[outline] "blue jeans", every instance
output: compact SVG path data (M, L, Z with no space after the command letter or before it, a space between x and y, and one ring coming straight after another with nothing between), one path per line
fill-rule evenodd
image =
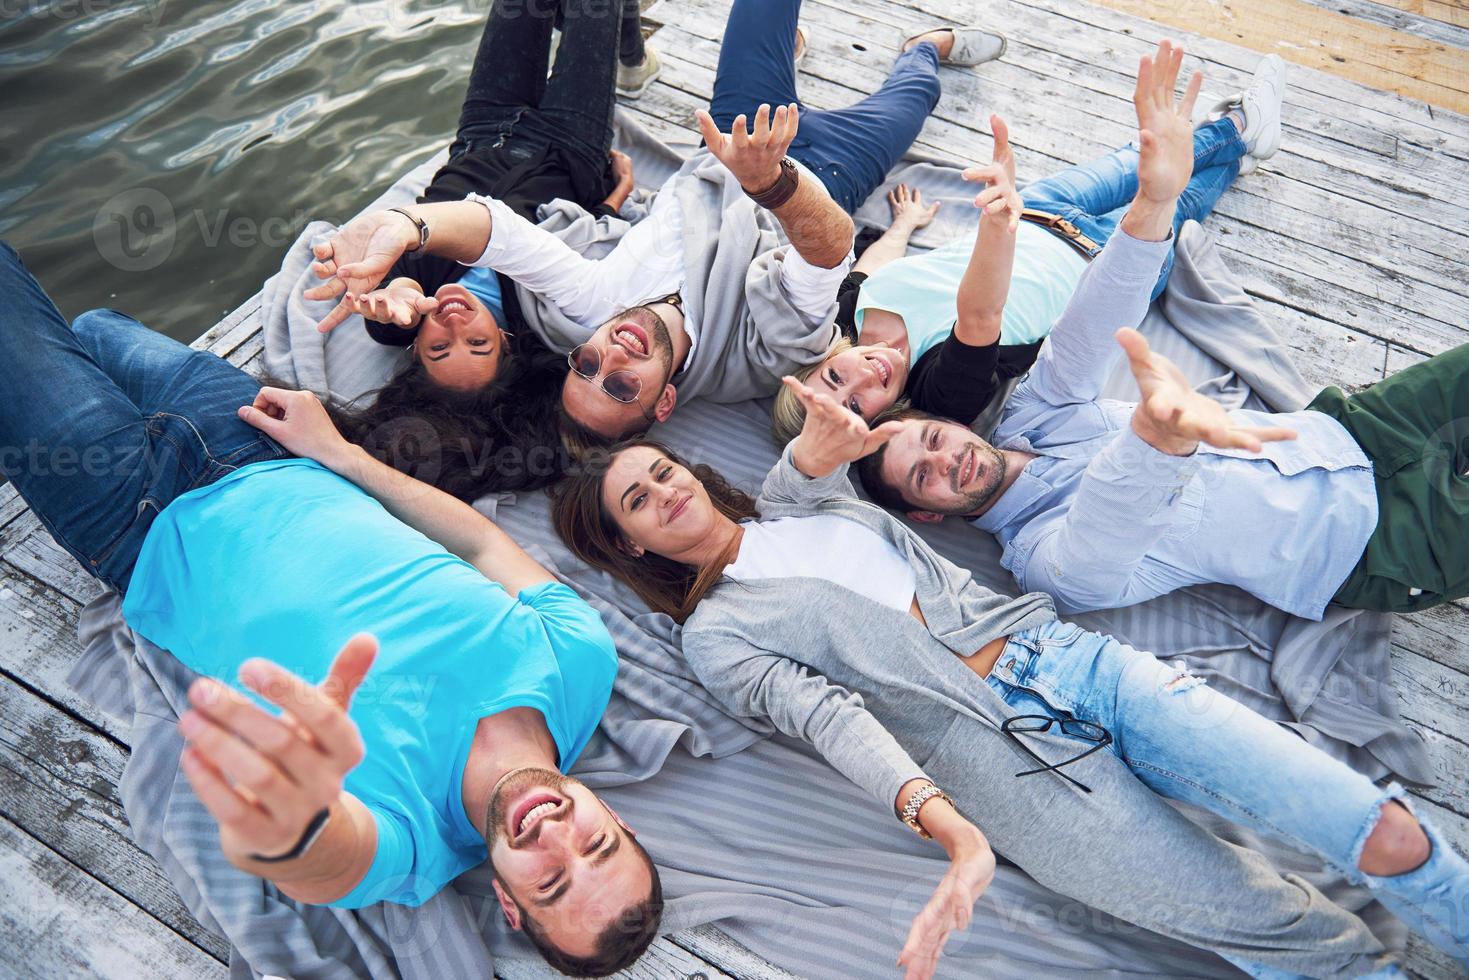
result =
M839 205L852 214L881 183L915 139L940 96L937 48L927 41L900 55L881 89L855 105L835 110L813 110L801 105L799 132L788 154L817 174ZM800 0L734 0L722 42L710 113L721 131L728 132L736 115L752 116L762 102L774 106L799 102L793 58Z
M1385 802L1404 798L1396 785L1385 789L1271 721L1208 686L1181 665L1166 664L1149 654L1070 624L1055 622L1011 636L987 683L1018 713L1078 719L1102 725L1113 735L1111 750L1149 787L1163 796L1188 802L1312 852L1351 881L1365 884L1411 927L1463 962L1469 962L1469 864L1432 827L1422 824L1433 846L1429 860L1416 870L1392 877L1371 877L1358 869L1359 856ZM1093 744L1077 737L1077 754ZM1053 778L1043 774L1023 778Z
M1138 188L1138 150L1129 145L1084 164L1077 165L1026 186L1021 194L1025 206L1057 214L1072 222L1101 248L1116 230ZM1247 150L1234 124L1227 117L1197 129L1194 136L1194 169L1190 180L1179 200L1173 226L1175 235L1187 220L1203 221L1238 174L1239 162ZM1161 295L1171 271L1174 256L1170 250L1152 296Z
M289 456L278 444L237 417L237 408L252 402L261 385L250 376L212 354L188 348L119 313L103 310L84 313L70 327L10 246L0 242L0 371L0 468L57 541L92 574L118 591L125 591L145 535L160 510L177 497L250 462Z

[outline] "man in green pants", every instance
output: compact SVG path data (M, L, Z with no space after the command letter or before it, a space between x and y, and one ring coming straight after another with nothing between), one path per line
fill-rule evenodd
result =
M1371 458L1380 514L1361 558L1335 596L1337 602L1347 606L1406 613L1469 595L1469 348L1466 344L1405 370L1350 397L1334 386L1323 390L1308 407L1337 419Z
M924 522L959 514L996 536L1003 549L1001 561L1025 591L1047 592L1064 613L1123 607L1199 583L1230 583L1291 614L1319 621L1329 603L1387 611L1411 611L1469 595L1469 345L1453 349L1351 396L1328 387L1305 410L1289 413L1230 410L1194 390L1181 372L1127 325L1140 323L1169 243L1140 242L1115 236L1089 268L1030 371L1008 401L989 443L961 425L911 411L890 412L873 423L899 422L891 441L858 464L864 486L875 501ZM1133 404L1099 397L1121 344L1143 397Z

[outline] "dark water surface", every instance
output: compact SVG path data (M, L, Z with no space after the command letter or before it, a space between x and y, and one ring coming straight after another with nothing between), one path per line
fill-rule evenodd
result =
M302 227L317 217L340 222L357 211L397 177L450 140L489 1L224 0L0 0L0 236L14 245L68 318L92 307L115 307L176 338L190 341L257 290Z

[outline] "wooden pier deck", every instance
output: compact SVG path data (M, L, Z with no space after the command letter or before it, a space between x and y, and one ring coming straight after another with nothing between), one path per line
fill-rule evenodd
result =
M901 38L937 23L983 21L1011 38L1006 60L971 71L944 69L944 97L920 138L919 149L951 157L989 159L985 121L992 110L1008 117L1022 179L1038 177L1121 144L1135 135L1130 93L1136 58L1163 36L1181 37L1209 74L1204 91L1220 94L1240 88L1260 54L1235 45L1267 36L1286 59L1327 69L1295 67L1286 101L1284 145L1279 155L1227 193L1210 225L1220 235L1227 259L1289 342L1310 381L1357 387L1469 340L1468 116L1395 93L1403 87L1383 81L1374 89L1328 70L1365 54L1338 54L1257 21L1231 34L1229 16L1248 17L1251 3L1240 0L1193 24L1223 39L1200 37L1133 16L1146 2L1057 0L806 0L802 20L811 33L811 51L799 77L802 99L819 108L848 104L879 86ZM0 913L0 976L225 976L226 945L193 920L160 870L133 843L115 788L128 752L128 733L70 692L64 677L79 653L75 632L78 610L99 591L7 487L0 488L0 870L7 882ZM1393 672L1403 714L1426 741L1440 785L1415 800L1461 849L1469 850L1469 602L1396 620L1393 635ZM662 0L646 13L666 66L662 79L632 108L654 131L691 127L693 110L708 103L728 0ZM1427 72L1448 70L1459 91L1469 77L1469 18L1460 2L1322 0L1318 5L1423 43L1398 50ZM710 928L663 939L631 974L638 977L785 977ZM198 339L198 345L249 369L261 357L257 297ZM1409 969L1434 980L1464 975L1443 956L1415 939ZM549 975L543 967L507 962L501 972L508 980ZM1266 17L1303 0L1268 0Z

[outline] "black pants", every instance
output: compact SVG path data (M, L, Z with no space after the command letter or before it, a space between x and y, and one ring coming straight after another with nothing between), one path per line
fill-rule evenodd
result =
M540 144L553 143L602 165L611 146L616 70L626 21L625 8L633 10L631 30L637 35L638 57L641 61L641 35L634 0L497 0L489 16L471 74L451 155L507 142L511 137ZM553 70L547 79L551 31L558 21L562 24L562 36Z

